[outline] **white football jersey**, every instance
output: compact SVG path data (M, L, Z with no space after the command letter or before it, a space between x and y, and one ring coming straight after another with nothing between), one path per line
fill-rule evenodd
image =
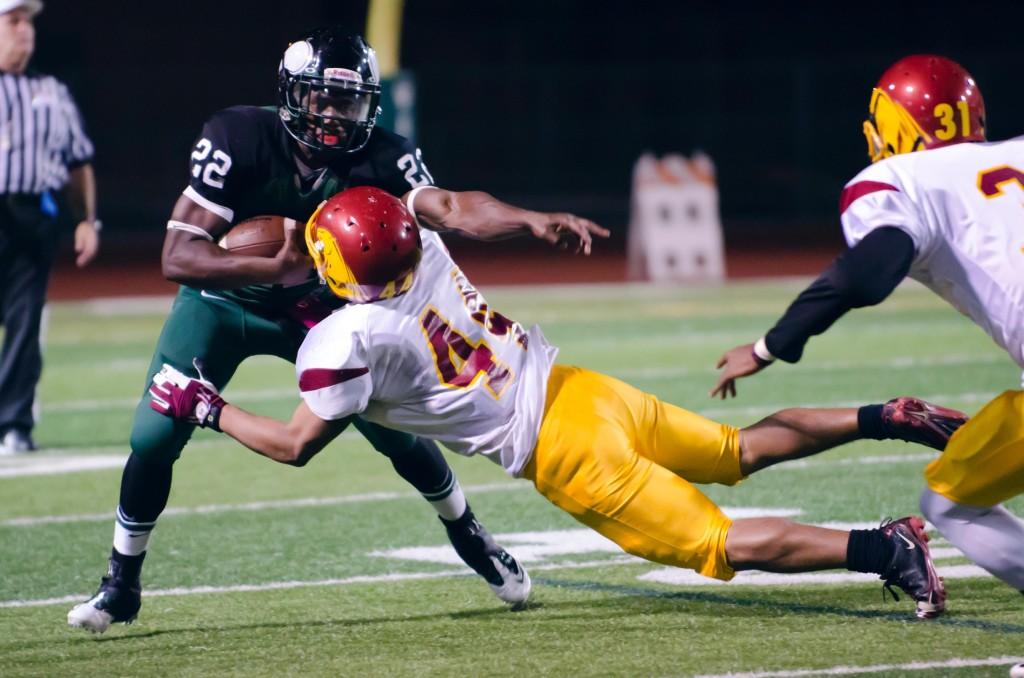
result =
M327 421L357 414L380 425L433 439L463 455L482 454L503 466L511 475L519 475L536 445L545 403L547 381L557 350L549 345L536 325L527 333L521 325L492 310L453 261L436 233L422 229L423 255L410 290L397 298L366 304L350 304L333 313L310 331L298 352L296 368L303 399L314 414Z
M890 226L902 229L914 240L915 254L909 273L983 328L1020 366L1024 368L1024 136L1005 141L988 143L961 143L948 147L894 156L866 168L845 187L840 203L842 228L851 248L875 228Z

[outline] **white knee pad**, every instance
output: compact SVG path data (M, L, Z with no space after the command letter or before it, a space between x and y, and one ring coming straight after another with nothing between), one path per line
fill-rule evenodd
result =
M957 521L963 524L979 518L990 512L993 508L969 506L957 503L925 487L920 498L920 508L925 517L939 529L940 523L951 521Z
M925 516L947 540L962 551L975 563L1016 589L1024 591L1024 523L1000 504L992 507L978 507L959 504L926 488L920 498L920 508Z

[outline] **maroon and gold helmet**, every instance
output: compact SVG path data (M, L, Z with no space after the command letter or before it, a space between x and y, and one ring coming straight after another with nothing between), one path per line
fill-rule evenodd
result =
M985 141L985 110L983 98L972 76L959 64L947 58L935 55L912 55L899 60L885 71L872 93L868 119L863 127L872 163L893 155L969 141Z
M418 227L414 218L399 199L380 189L365 186L348 189L323 202L308 220L305 233L307 245L321 278L337 297L356 303L367 303L395 297L409 290L412 286L414 273L422 254L422 246Z

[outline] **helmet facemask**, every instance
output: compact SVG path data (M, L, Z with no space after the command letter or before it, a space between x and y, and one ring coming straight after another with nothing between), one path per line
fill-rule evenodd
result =
M358 151L367 143L376 120L380 91L377 85L369 86L353 82L329 82L319 78L296 77L288 87L282 111L282 119L290 134L300 143L319 153L341 153Z
M872 93L868 119L863 124L863 130L868 146L868 153L873 163L890 156L919 150L931 141L931 137L902 106L896 103L882 90L875 88Z

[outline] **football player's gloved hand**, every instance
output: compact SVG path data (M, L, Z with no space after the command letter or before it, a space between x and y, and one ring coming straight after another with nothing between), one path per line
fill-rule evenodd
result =
M164 364L161 370L154 376L149 391L151 398L150 405L153 410L170 417L185 420L202 427L207 427L220 432L219 422L221 411L226 403L212 383L204 379L191 378L168 364Z

